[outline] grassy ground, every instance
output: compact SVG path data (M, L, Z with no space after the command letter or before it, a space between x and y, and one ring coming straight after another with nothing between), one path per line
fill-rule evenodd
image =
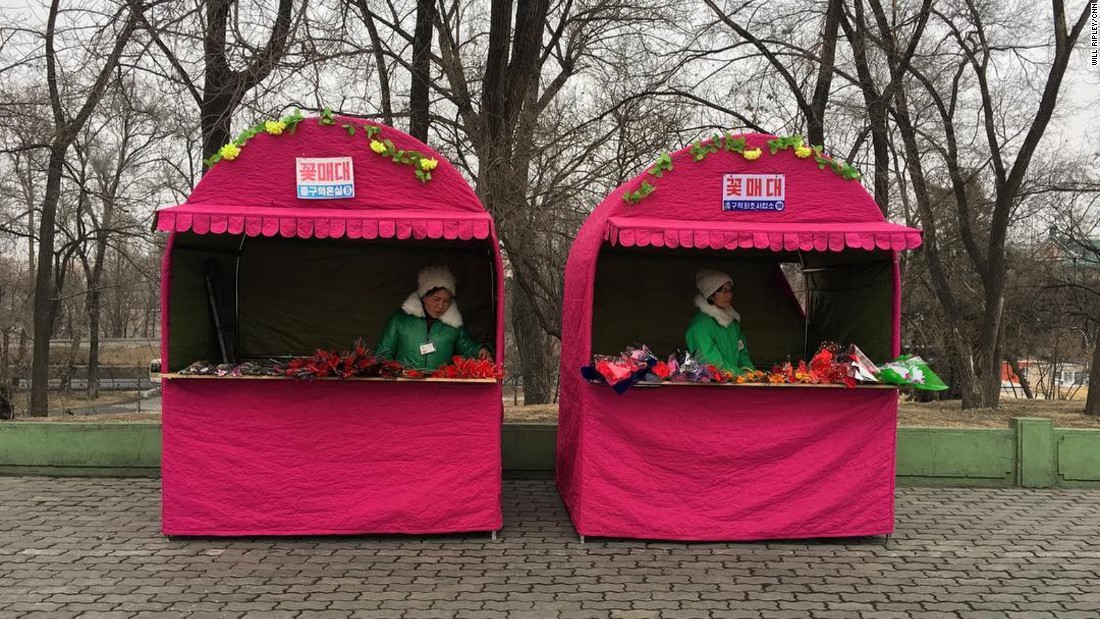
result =
M926 403L902 402L899 408L899 426L951 427L977 427L1000 428L1008 427L1011 417L1040 417L1053 419L1055 427L1078 428L1100 428L1100 418L1084 416L1084 400L1067 401L1047 400L1016 400L1002 398L1000 408L996 410L988 409L962 410L959 401L949 401Z
M148 367L149 361L160 356L159 342L152 340L133 340L131 341L115 341L103 343L100 347L100 357L99 361L102 366ZM59 363L66 359L69 352L69 347L54 341L51 345L50 359L54 363ZM75 360L76 365L83 365L87 364L88 348L86 340L78 349Z
M134 413L119 413L88 415L60 416L54 416L43 419L20 418L19 421L73 422L88 423L119 422L146 421L154 421L159 422L161 418L160 412L150 413Z
M87 399L85 391L75 391L68 393L64 393L53 391L49 393L49 408L52 414L63 414L67 410L85 409L91 407L102 407L131 402L135 402L138 398L139 391L113 391L101 391L99 397L94 400ZM25 418L29 402L29 392L17 392L13 398L13 404L17 418ZM65 415L70 420L78 415L69 416Z
M1002 428L1009 427L1011 417L1042 417L1054 419L1054 426L1072 428L1100 428L1100 419L1086 416L1082 413L1084 401L1013 400L1002 398L1001 408L996 410L984 409L962 410L958 400L927 403L920 403L904 401L899 404L899 426L939 427L971 427ZM557 420L557 405L535 405L527 407L505 406L505 422L542 423L556 424Z

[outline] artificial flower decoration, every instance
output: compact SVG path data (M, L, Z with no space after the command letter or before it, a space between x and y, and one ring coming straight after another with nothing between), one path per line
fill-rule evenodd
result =
M658 360L646 346L628 347L617 356L594 355L591 365L581 367L581 376L590 381L609 384L620 395L641 381L656 382L729 383L743 385L835 385L852 388L861 382L876 383L888 383L930 390L947 388L919 357L905 356L885 365L881 372L854 343L845 350L833 342L824 342L810 361L785 362L775 366L769 371L744 369L735 373L706 363L686 351L676 351L665 361Z
M438 378L465 379L484 379L489 378L499 380L503 379L504 375L503 367L490 360L469 359L458 356L453 356L452 364L441 366L431 376Z
M430 171L435 169L438 165L438 161L434 158L426 158L420 160L419 164L421 169L425 171Z
M380 372L380 362L371 352L360 337L356 341L351 349L340 352L319 349L310 357L299 357L292 359L280 368L283 374L288 377L302 379L320 378L333 376L344 379L363 376L378 376Z
M233 143L229 143L219 149L219 153L222 159L227 160L232 160L239 156L241 149L239 146Z
M943 390L949 387L932 371L921 357L909 354L902 356L883 365L876 377L883 382L903 386L907 386L922 390Z
M660 380L668 380L673 372L672 366L664 361L657 361L651 369L652 373Z
M286 123L282 121L269 121L264 122L264 128L266 132L272 135L281 135L286 128Z
M383 154L386 150L385 144L380 141L376 140L372 140L370 143L370 147L372 151L378 154Z
M761 370L753 370L749 371L746 371L736 376L733 382L740 384L768 383L768 373Z
M761 155L762 151L759 147L754 149L750 149L744 150L742 154L745 159L751 161L758 159Z
M795 155L799 158L806 158L810 157L813 153L813 149L807 146L803 145L796 148L795 151Z

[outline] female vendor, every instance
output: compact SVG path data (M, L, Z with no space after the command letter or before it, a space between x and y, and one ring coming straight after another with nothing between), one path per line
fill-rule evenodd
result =
M695 305L699 310L690 322L686 334L687 348L703 362L735 374L755 370L740 325L740 316L732 307L732 280L727 274L715 270L705 269L696 273L696 286Z
M491 358L491 350L486 346L475 342L466 329L454 299L456 289L455 278L446 266L429 266L418 273L418 289L412 293L386 323L376 349L376 355L383 360L396 360L406 367L426 371L432 371L450 362L455 355L485 360Z

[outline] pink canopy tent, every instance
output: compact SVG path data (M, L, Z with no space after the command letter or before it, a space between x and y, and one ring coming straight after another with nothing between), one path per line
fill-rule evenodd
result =
M367 379L299 381L277 377L216 378L179 376L179 370L199 359L240 361L312 353L316 348L347 349L357 336L374 346L386 320L416 288L416 272L430 264L448 264L457 279L456 302L473 337L493 347L498 363L503 361L503 274L493 221L460 173L431 148L392 127L337 116L330 122L308 117L280 134L258 133L241 148L238 157L216 163L183 204L158 210L156 227L170 234L162 263L163 473L163 532L169 535L281 535L497 531L501 526L501 385L496 381L397 380ZM427 183L420 179L420 159L438 160ZM372 149L372 141L393 146L382 154Z
M605 385L587 382L578 371L596 354L615 354L629 343L647 343L659 357L684 346L684 332L693 313L694 271L713 267L732 274L735 304L757 368L813 355L820 342L855 343L877 360L898 355L900 346L900 283L897 252L920 245L920 231L887 222L863 186L824 157L768 135L724 136L678 152L612 192L591 214L574 240L566 268L562 331L561 388L556 483L580 535L685 540L741 540L890 534L892 530L897 390L872 387L708 385L675 384L632 389L620 397ZM781 267L786 263L802 277L805 302L800 303ZM750 160L737 145L743 137L745 150L761 149L760 157Z

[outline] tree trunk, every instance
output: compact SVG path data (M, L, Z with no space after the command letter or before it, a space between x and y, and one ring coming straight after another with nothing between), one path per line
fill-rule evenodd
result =
M958 356L958 376L960 385L962 408L967 409L981 407L982 397L980 391L980 381L975 366L975 355L969 342L964 340L962 334L955 334L951 339Z
M35 227L35 209L32 204L28 209L27 218L27 245L28 253L27 257L28 261L27 280L29 286L28 290L34 290L34 286L36 279L36 262L35 239L37 231Z
M1089 380L1087 398L1084 413L1089 416L1100 417L1100 324L1099 322L1092 341L1093 347L1091 361L1089 367Z
M1019 379L1022 391L1023 391L1027 399L1034 399L1034 395L1032 391L1028 380L1022 371L1019 365L1018 358L1014 355L1006 355L1006 359L1014 375Z
M553 395L553 385L549 351L550 343L547 336L540 326L534 312L531 299L518 285L514 285L512 301L512 326L516 344L519 352L524 394L524 405L543 404L551 402Z
M410 100L410 135L423 142L427 142L430 123L430 110L429 87L431 79L431 47L433 23L435 18L435 0L417 0L416 24L412 44L412 52Z
M384 48L376 27L373 14L365 0L355 0L362 14L362 18L367 28L375 61L380 91L379 96L381 102L384 124L392 126L394 122L392 109L388 70L385 61ZM431 31L429 26L429 36Z
M33 344L29 415L33 417L44 417L48 415L49 344L52 329L54 285L52 269L54 260L53 251L56 228L56 214L60 191L60 185L67 143L54 142L50 150L46 186L39 226L39 242L34 293Z
M81 341L80 334L80 329L75 323L72 313L69 313L68 326L70 341L69 349L67 354L60 378L60 389L64 392L69 394L72 390L72 381L75 374L75 368L77 359L79 355L79 348Z
M810 112L807 116L807 133L811 144L825 144L824 125L825 112L831 91L830 87L835 66L835 51L837 43L840 15L842 9L840 0L829 0L824 22L821 38L822 46L819 57L819 63L816 83L810 106Z
M1000 356L996 354L996 348L992 353L983 350L978 356L977 364L978 372L978 382L979 408L995 408L999 407L1000 385L1000 378L1002 370L1002 364Z
M237 0L207 0L204 4L206 11L206 31L203 35L205 78L200 106L203 148L203 159L208 158L231 140L231 122L233 113L246 93L268 76L286 52L292 19L293 0L279 0L271 33L267 42L250 60L244 69L235 72L230 66L230 54L227 50L227 33L230 26L230 9Z
M99 343L102 300L103 294L101 284L107 256L108 229L114 224L115 196L119 188L116 183L109 186L105 194L101 223L96 231L93 259L93 263L89 265L86 254L82 254L82 264L84 269L87 288L86 303L86 311L88 319L89 339L89 348L87 368L87 395L90 400L98 399L98 373Z
M220 148L231 141L231 126L232 112L236 105L233 96L224 90L225 86L218 86L218 81L216 77L210 76L207 80L201 111L202 147L202 158L206 159L218 152Z
M0 333L0 420L10 420L14 418L13 404L11 399L12 389L12 380L10 368L10 329L4 328Z
M97 286L90 291L87 300L87 306L89 337L89 347L87 369L87 399L94 400L98 398L98 381L100 310L101 293Z

